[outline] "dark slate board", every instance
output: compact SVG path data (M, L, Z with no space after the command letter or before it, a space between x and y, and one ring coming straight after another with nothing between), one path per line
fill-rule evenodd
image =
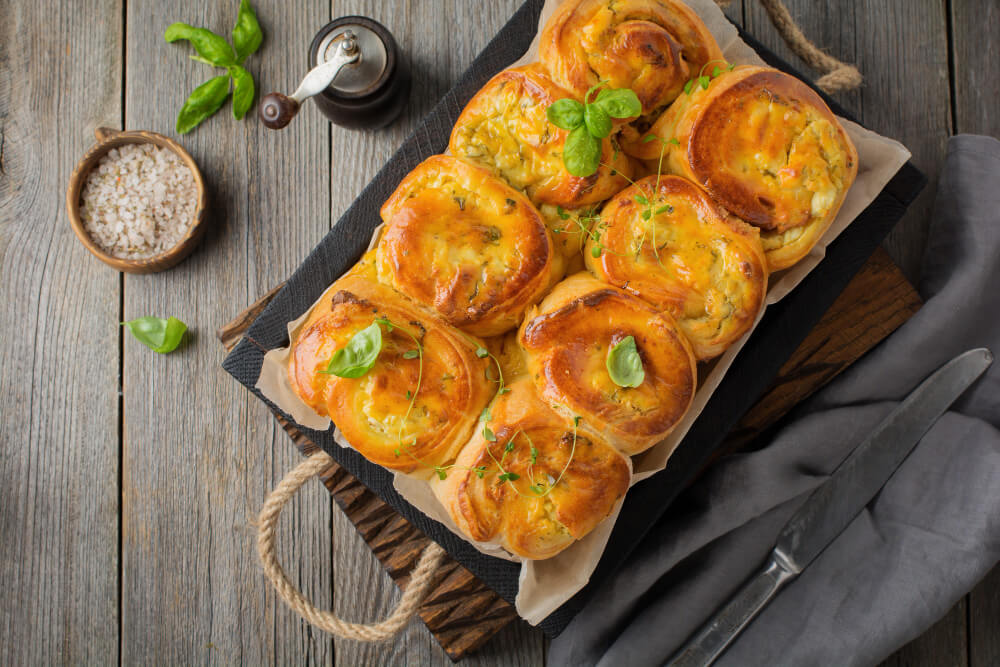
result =
M828 247L826 257L794 291L777 304L771 306L664 471L636 485L629 492L605 552L588 586L539 624L550 637L560 632L606 576L617 569L745 412L765 390L783 364L903 214L925 183L925 177L908 162L860 217ZM277 409L254 388L266 350L288 346L286 323L304 313L329 285L358 260L367 247L379 220L379 208L409 171L428 156L445 151L453 123L468 100L492 76L518 59L527 49L535 33L543 0L527 0L364 190L329 233L294 272L278 295L252 324L245 337L224 360L222 367L272 408ZM361 457L357 452L339 447L329 433L296 426L350 472L511 604L517 594L519 565L483 555L402 499L393 488L391 473ZM741 30L741 37L770 64L809 81ZM837 114L850 118L846 111L823 94L824 99Z

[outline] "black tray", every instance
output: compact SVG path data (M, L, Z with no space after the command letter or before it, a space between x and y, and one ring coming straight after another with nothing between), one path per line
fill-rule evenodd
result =
M766 388L784 363L906 210L925 183L925 177L908 162L873 202L829 247L823 261L784 299L770 308L681 444L674 453L666 469L630 489L603 556L588 585L539 625L551 637L559 633L586 601L592 591L622 563L745 412ZM379 209L405 175L424 158L445 151L453 124L467 101L489 78L522 56L535 35L543 0L527 0L364 190L333 228L297 269L222 364L226 370L273 409L278 409L254 389L266 350L288 346L286 323L304 313L330 284L358 260L367 247L375 227L380 223ZM333 441L332 431L320 432L295 425L328 454L512 605L517 594L520 565L484 555L402 499L392 487L392 474ZM742 30L739 35L771 65L807 80ZM822 95L834 112L849 119L850 115L826 96Z

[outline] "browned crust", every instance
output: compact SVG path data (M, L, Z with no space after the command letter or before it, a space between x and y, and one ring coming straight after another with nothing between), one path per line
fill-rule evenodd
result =
M717 356L749 330L763 305L767 284L767 261L756 229L723 213L700 186L684 178L664 175L646 177L612 198L600 213L606 226L601 238L604 249L596 259L591 252L598 242L591 237L584 254L588 268L599 278L636 295L672 316L690 341L697 357L702 360ZM652 216L649 222L642 216L669 207L669 211ZM640 251L635 250L636 237L644 241ZM643 197L650 205L638 204L636 197ZM655 238L653 223L657 223L660 236Z
M557 286L536 312L528 315L519 333L519 342L525 350L529 370L538 391L546 400L582 417L581 429L607 436L624 452L635 455L665 438L689 409L696 387L695 358L690 344L669 315L660 312L637 297L598 281L586 274L577 274ZM643 384L633 389L618 388L609 378L605 365L608 348L629 335L633 336L639 349L646 375Z
M512 553L531 559L549 558L583 537L608 516L627 489L630 481L630 470L627 460L605 440L577 432L575 442L573 420L556 412L539 399L529 379L524 378L511 384L510 392L496 399L491 406L490 426L496 437L496 442L486 441L480 427L443 480L432 480L433 490L461 530L474 540L499 544ZM519 475L518 479L510 482L500 482L498 461L502 461L504 470ZM559 480L549 493L539 494L531 490L532 481L544 485ZM482 466L485 473L480 478L475 469ZM504 452L510 442L512 450Z
M474 335L495 336L516 326L526 309L552 282L555 269L553 244L543 219L528 199L482 167L457 158L439 155L427 159L409 174L381 209L385 226L377 248L378 278L441 315L448 322ZM439 183L446 178L479 199L482 206L451 196ZM478 251L475 264L452 260L450 252ZM497 262L489 263L489 254L497 252Z
M524 189L533 203L557 205L572 209L603 201L624 187L632 173L632 166L625 156L615 149L610 138L602 140L602 166L589 177L575 177L565 170L561 155L568 132L548 123L544 111L555 101L574 96L553 82L537 62L526 66L504 70L495 76L470 100L457 120L451 134L449 149L453 155L465 157L487 165L509 181L512 186ZM519 105L512 109L507 128L513 127L522 158L532 163L549 165L549 174L540 173L514 179L513 170L499 169L494 155L472 156L466 149L466 135L482 122L498 122L492 102L508 86L516 86L521 99L533 102L530 108L524 109ZM539 137L523 124L535 115L548 129L548 135Z
M703 185L723 206L742 219L764 229L776 229L780 226L774 219L774 202L768 202L756 196L744 180L718 172L718 165L724 160L723 155L728 147L719 139L740 115L746 99L762 91L798 110L806 104L837 128L841 143L848 154L848 167L856 166L857 159L849 149L851 143L834 115L815 91L794 77L775 70L761 69L741 75L737 72L736 82L720 90L709 104L705 105L692 126L689 143L688 157L691 171L695 180ZM786 228L807 223L808 219L793 220Z
M389 469L429 476L432 466L451 462L471 434L475 419L492 392L492 383L485 378L486 361L475 357L477 342L463 337L432 316L418 310L392 290L353 275L336 283L333 292L316 306L292 343L288 374L292 389L319 414L328 415L343 433L348 442L366 458ZM393 332L383 331L383 348L375 365L363 378L353 379L320 373L333 355L357 331L371 324L375 317L387 317L398 326ZM416 435L416 443L402 447L395 432L379 433L369 425L367 408L403 417L409 403L407 392L414 391L421 376L412 421L426 408L433 417ZM402 326L419 337L423 348L422 371L420 358L407 359L403 354L414 347L413 341L398 328Z
M581 97L600 80L606 80L614 88L630 88L636 91L643 105L643 113L648 114L668 104L680 91L685 81L709 61L722 58L721 51L710 32L694 11L678 0L614 0L612 10L608 10L609 0L568 0L558 7L541 32L539 58L556 82ZM592 45L583 36L589 33L595 35ZM665 50L671 57L665 59Z

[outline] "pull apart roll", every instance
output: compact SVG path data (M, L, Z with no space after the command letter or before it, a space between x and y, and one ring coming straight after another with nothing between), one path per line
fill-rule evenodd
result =
M641 131L682 92L685 83L711 62L724 63L721 51L713 36L695 12L680 0L568 0L560 5L541 31L539 58L555 82L581 98L594 86L601 82L614 89L629 88L635 92L642 106L642 115L635 129L625 133L636 141ZM622 145L631 154L628 143Z
M764 302L767 284L767 263L757 229L724 213L700 187L688 180L674 176L648 176L609 200L601 212L603 249L597 258L592 251L599 246L593 237L584 256L588 267L599 279L622 288L670 314L691 343L697 359L705 360L719 355L751 327Z
M644 451L667 436L688 410L694 395L697 381L696 362L690 343L670 316L628 292L601 282L586 273L578 273L564 280L526 318L519 331L519 343L525 351L527 369L541 397L567 416L581 416L580 431L606 438L629 456ZM607 367L609 351L629 336L633 336L642 363L644 377L638 387L621 387L612 380Z
M458 158L441 155L430 157L408 174L380 211L385 225L377 245L376 262L379 280L435 311L449 323L473 335L494 336L516 327L529 305L533 303L563 274L564 259L554 251L551 237L541 216L528 199L483 167Z
M451 463L472 433L477 418L496 388L486 377L487 359L479 359L474 352L480 343L460 333L389 288L356 275L349 274L332 287L310 315L292 344L288 374L293 391L319 414L330 417L351 444L365 458L388 469L428 477L435 467ZM380 324L382 345L373 367L358 378L347 378L325 373L332 358L356 334L377 320L388 320L392 327Z
M704 187L719 204L736 216L760 228L762 241L771 272L789 267L806 255L830 226L857 174L858 153L840 123L816 92L792 76L767 67L742 66L713 78L707 90L695 85L690 94L683 94L656 122L649 131L665 140L677 139L677 145L671 144L665 165L670 172L687 177ZM640 159L656 160L660 152L659 142L648 142Z
M548 122L546 109L557 100L575 96L551 81L537 63L527 66L505 70L496 75L469 101L453 128L449 148L452 154L473 160L495 171L514 187L524 191L534 203L576 208L605 200L625 186L633 169L627 157L618 150L613 138L602 140L602 166L590 177L574 177L564 167L562 155L568 132Z
M477 541L497 543L511 553L530 559L542 559L552 557L586 535L608 516L628 489L631 473L630 462L604 439L581 432L570 418L553 410L538 397L529 379L525 378L510 385L510 392L496 398L489 412L444 478L431 480L433 491L464 534Z

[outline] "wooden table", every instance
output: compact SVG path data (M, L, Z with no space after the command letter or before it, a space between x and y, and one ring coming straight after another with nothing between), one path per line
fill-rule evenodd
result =
M371 646L331 639L294 617L266 586L255 561L251 520L266 493L299 456L264 407L219 368L223 352L212 332L291 272L413 127L516 8L520 0L315 0L254 2L267 35L262 51L248 62L261 90L289 90L303 71L306 47L316 29L332 17L353 13L368 15L389 26L413 60L414 94L404 119L379 133L355 133L332 127L310 107L283 133L266 132L254 118L235 122L227 108L182 141L200 163L212 190L211 229L193 257L170 272L149 276L122 276L90 257L72 234L62 205L69 173L100 125L173 133L174 116L186 93L208 76L207 69L161 39L164 28L177 19L228 34L238 2L7 0L0 30L0 299L5 308L0 330L0 664L104 663L447 663L447 658L421 623L415 622L391 645ZM882 0L874 2L787 0L792 13L818 45L861 68L867 85L839 98L865 125L904 142L933 182L885 244L910 277L916 281L938 172L949 134L968 131L1000 136L999 9L995 0ZM313 484L283 516L278 540L290 574L309 596L353 619L375 620L393 605L399 593L319 484ZM995 571L933 628L888 660L891 665L987 665L1000 663L1000 571ZM175 315L192 325L192 342L173 356L157 356L122 334L117 322L145 314ZM540 664L547 645L539 631L514 623L469 662L475 664ZM782 55L795 62L754 0L735 1L726 12Z

